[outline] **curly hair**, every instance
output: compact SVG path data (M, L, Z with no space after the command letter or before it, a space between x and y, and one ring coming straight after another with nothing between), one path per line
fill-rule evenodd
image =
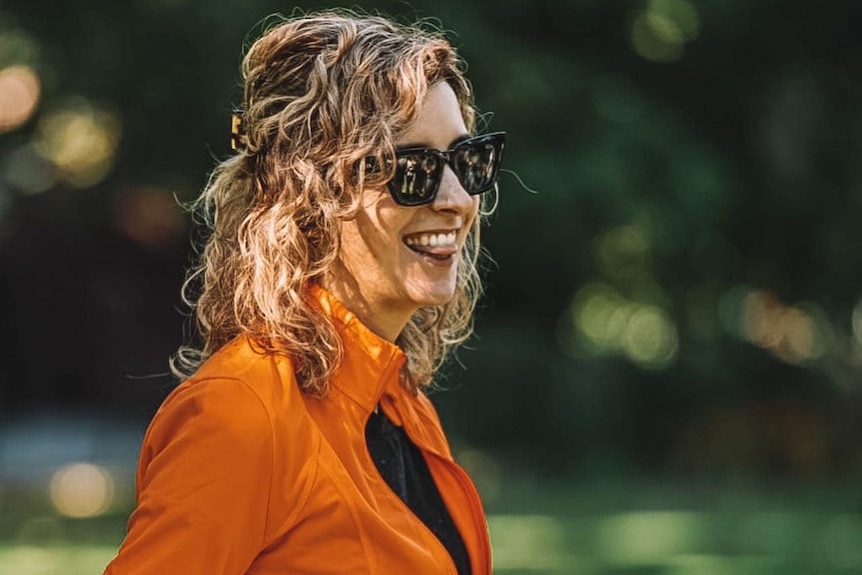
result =
M476 129L471 87L464 75L464 64L442 32L421 24L403 25L378 16L328 11L286 19L281 18L250 46L242 62L244 147L215 168L205 189L191 207L207 231L206 240L183 285L183 298L193 309L202 346L183 345L172 360L172 369L180 379L191 375L203 361L236 336L245 332L262 351L290 355L302 391L324 396L329 378L342 358L342 344L330 319L318 309L307 287L320 282L337 257L339 248L338 223L356 213L364 187L384 187L393 169L365 169L368 157L378 166L393 166L396 141L415 120L428 88L445 80L455 93L468 130ZM402 381L414 391L431 384L434 373L452 352L471 335L473 311L482 290L477 267L480 257L479 218L475 219L459 264L455 296L444 305L419 308L395 341L407 355Z

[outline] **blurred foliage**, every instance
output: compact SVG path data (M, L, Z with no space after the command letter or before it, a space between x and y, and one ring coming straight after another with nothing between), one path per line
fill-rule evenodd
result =
M862 124L859 26L862 6L854 2L703 0L566 0L474 2L364 2L363 7L405 19L438 17L463 55L490 129L508 131L507 172L501 176L499 208L484 235L494 260L475 338L440 383L457 391L434 395L456 441L548 470L599 474L608 469L731 477L743 473L819 480L858 474L862 457L859 441L862 381ZM238 62L266 14L330 6L321 3L74 0L0 3L0 67L29 66L42 82L38 106L30 120L0 136L0 350L0 409L8 412L48 405L98 405L135 414L144 422L171 384L165 361L183 335L177 293L188 251L187 227L171 197L188 200L200 190L216 159L228 156L229 113L239 100Z

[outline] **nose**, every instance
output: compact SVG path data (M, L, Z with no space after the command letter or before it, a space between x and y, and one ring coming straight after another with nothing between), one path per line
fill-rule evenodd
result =
M478 198L472 196L467 193L454 173L448 164L444 170L439 189L435 199L431 206L436 211L464 214L472 210Z

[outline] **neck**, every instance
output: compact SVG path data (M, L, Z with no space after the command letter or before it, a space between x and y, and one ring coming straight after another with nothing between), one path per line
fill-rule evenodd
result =
M332 294L340 303L358 317L363 324L377 335L391 342L395 341L416 309L401 309L388 303L384 300L367 297L354 281L345 281L337 279L330 273L321 283L322 287Z

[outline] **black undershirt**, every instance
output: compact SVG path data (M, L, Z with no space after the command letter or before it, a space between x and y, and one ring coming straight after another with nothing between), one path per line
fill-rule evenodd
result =
M367 447L378 470L388 485L435 535L448 551L456 566L459 575L470 575L471 571L470 560L464 543L446 507L420 450L411 442L402 428L394 425L383 413L373 412L365 429Z

